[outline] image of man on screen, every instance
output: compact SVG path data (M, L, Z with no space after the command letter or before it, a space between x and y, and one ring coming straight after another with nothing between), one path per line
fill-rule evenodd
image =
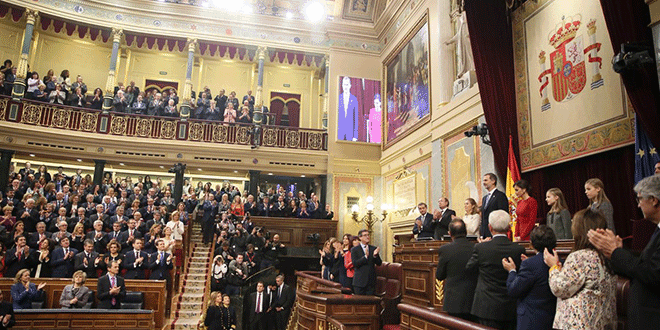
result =
M342 86L343 92L339 95L338 110L338 140L357 141L358 137L358 102L357 97L351 94L351 81L349 77L345 76L342 80Z

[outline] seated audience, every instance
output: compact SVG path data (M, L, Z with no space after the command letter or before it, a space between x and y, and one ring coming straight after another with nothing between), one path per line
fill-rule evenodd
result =
M55 84L54 89L54 90L50 92L49 97L49 102L52 103L56 104L63 105L65 104L66 96L65 92L62 90L62 86L59 84Z
M65 278L69 277L73 274L74 264L74 257L79 251L69 247L70 243L69 237L63 237L60 241L60 247L53 250L53 254L51 262L52 270L52 277L57 278Z
M101 269L102 258L100 256L98 252L94 251L95 245L94 241L91 239L86 239L84 242L84 250L76 255L74 258L74 269L76 272L80 271L84 272L85 278L97 278L97 269Z
M88 302L91 295L91 291L88 287L84 286L86 279L86 274L81 270L77 270L73 275L72 284L66 285L63 290L59 301L62 308L74 309L75 308L83 308Z
M27 269L21 269L16 274L14 280L15 284L11 286L11 295L13 303L13 310L28 309L32 309L32 301L37 298L43 293L43 289L46 285L45 281L41 283L38 286L30 282L30 271Z
M29 263L31 266L31 276L35 278L47 278L51 277L52 273L52 267L51 260L55 242L47 238L40 241L38 247L37 251L31 254L29 258Z
M559 260L556 252L544 251L544 262L550 267L549 276L549 285L552 292L557 298L557 305L553 328L558 329L571 329L575 328L590 329L615 329L617 321L616 306L616 285L617 277L613 274L610 264L604 256L589 242L587 234L588 230L605 229L609 228L604 214L589 209L579 211L573 216L572 233L575 241L573 250L562 265Z

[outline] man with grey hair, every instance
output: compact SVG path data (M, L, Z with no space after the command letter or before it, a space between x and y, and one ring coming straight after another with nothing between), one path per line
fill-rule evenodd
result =
M466 270L479 272L471 313L478 318L478 323L487 326L499 329L515 329L516 321L516 299L508 296L506 284L508 273L502 266L502 260L512 258L517 268L521 265L521 257L525 252L524 247L510 241L507 236L510 226L511 216L504 210L495 210L490 213L488 220L488 228L493 237L475 245L472 255L466 266Z
M660 175L653 175L638 182L634 189L637 194L638 207L642 210L645 218L656 226L654 233L639 257L622 247L622 239L610 230L590 230L588 234L589 240L606 258L611 259L611 266L616 273L631 279L628 301L627 314L630 329L655 329L660 323Z

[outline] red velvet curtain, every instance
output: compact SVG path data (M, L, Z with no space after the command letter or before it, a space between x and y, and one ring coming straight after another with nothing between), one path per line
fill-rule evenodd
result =
M644 41L652 47L653 43L652 33L649 27L650 17L649 7L644 0L600 0L610 37L615 53L619 52L621 43ZM621 75L630 100L642 126L650 139L655 146L660 146L660 131L656 128L660 120L660 92L657 72L654 66L650 65L643 69L627 73Z
M275 114L275 120L274 125L280 125L281 123L284 105L286 104L288 111L289 123L289 127L299 127L300 110L300 106L301 94L294 94L275 92L271 92L271 98L269 112ZM284 100L283 102L280 98Z
M488 1L466 0L464 4L467 20L481 100L492 146L496 167L501 176L506 174L509 134L513 137L514 146L518 146L517 121L515 95L514 64L513 55L512 28L507 16L507 7L501 1ZM514 147L515 158L520 159L518 147Z

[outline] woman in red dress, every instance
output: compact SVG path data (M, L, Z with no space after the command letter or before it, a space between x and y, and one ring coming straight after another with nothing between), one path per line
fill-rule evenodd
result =
M530 240L530 234L536 223L537 209L537 201L528 194L531 189L529 183L525 180L519 180L514 185L515 194L520 200L517 205L516 209L517 221L515 234L518 240L526 241Z

